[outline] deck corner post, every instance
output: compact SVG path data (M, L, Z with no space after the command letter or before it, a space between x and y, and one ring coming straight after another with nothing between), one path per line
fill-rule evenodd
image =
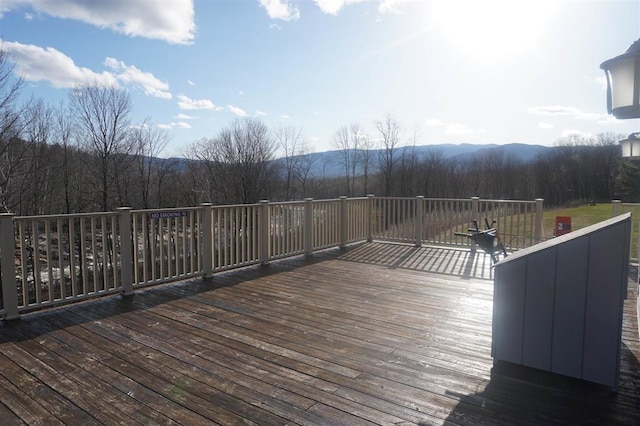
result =
M416 218L415 241L415 247L420 247L422 244L422 236L424 209L424 196L416 196Z
M212 203L200 203L202 222L202 228L201 232L202 238L202 278L206 280L211 278L213 275L213 232L212 209Z
M0 266L2 286L2 297L5 314L4 320L9 321L19 319L20 315L18 309L17 281L16 276L15 256L16 240L15 236L14 213L4 213L0 215Z
M619 215L620 214L621 200L612 200L612 217L615 217Z
M477 196L475 196L471 198L471 223L474 223L479 221L479 204L480 198ZM471 253L475 253L477 249L477 244L474 239L470 241L471 249Z
M260 254L260 263L263 267L269 264L269 255L270 237L269 200L262 200L259 202L261 207L260 220L259 242Z
M347 196L340 196L339 225L339 245L340 249L346 248L349 223L348 222L348 212L347 210L348 206L347 202L348 198Z
M374 219L375 195L373 194L367 194L368 202L368 221L367 242L372 242L373 240Z
M534 242L537 243L542 242L543 215L544 205L543 206L544 199L538 198L535 199L536 207L535 205L536 212Z
M305 198L305 203L304 230L304 246L305 256L312 256L313 252L313 198Z
M132 207L121 207L117 209L119 216L119 233L120 245L121 267L121 283L124 297L133 295L133 249L131 217Z

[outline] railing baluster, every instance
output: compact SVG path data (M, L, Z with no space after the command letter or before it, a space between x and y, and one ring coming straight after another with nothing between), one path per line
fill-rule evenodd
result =
M16 224L14 221L13 226L18 228L18 240L20 252L20 270L22 281L20 285L22 292L22 306L25 306L29 304L30 297L28 273L27 252L26 243L28 239L24 229L26 225L21 221ZM0 228L0 233L2 232ZM2 268L1 264L0 268Z
M133 294L133 281L132 258L132 245L131 222L131 207L123 207L118 209L120 213L119 218L120 255L121 273L121 285L123 289L123 295L128 296Z
M3 307L5 314L5 320L14 320L19 318L18 305L17 284L15 270L15 240L14 215L10 213L2 213L0 217L0 269L2 285L2 295Z

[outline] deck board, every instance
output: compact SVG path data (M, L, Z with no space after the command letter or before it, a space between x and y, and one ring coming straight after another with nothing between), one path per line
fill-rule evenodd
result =
M493 364L491 356L492 268L488 255L454 249L369 242L343 251L336 250L275 262L267 267L250 267L218 274L211 281L193 280L141 290L132 298L112 297L26 315L21 320L0 324L0 424L309 424L514 424L640 424L640 357L635 302L635 286L631 286L625 310L619 392L598 385L506 363Z

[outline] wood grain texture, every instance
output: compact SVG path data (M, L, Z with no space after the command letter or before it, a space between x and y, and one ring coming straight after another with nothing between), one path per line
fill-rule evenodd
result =
M483 254L453 249L368 242L342 251L334 250L272 263L267 267L249 267L216 275L211 281L193 280L147 289L130 298L113 297L23 316L22 320L0 324L0 424L275 424L348 425L389 424L640 424L640 369L635 286L630 286L625 308L619 393L594 384L507 363L494 364L491 355L493 292L491 260Z

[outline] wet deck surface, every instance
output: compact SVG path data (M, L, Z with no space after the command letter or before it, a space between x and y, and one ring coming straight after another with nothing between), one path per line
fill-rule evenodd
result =
M193 280L143 290L131 298L114 297L24 316L21 320L0 325L0 424L247 424L509 424L640 424L640 347L638 341L635 286L631 286L624 317L620 385L617 394L607 387L505 363L494 366L491 356L492 269L490 257L462 250L377 243L369 243L341 252L337 250L272 263L269 267L251 267L217 275L210 281Z

